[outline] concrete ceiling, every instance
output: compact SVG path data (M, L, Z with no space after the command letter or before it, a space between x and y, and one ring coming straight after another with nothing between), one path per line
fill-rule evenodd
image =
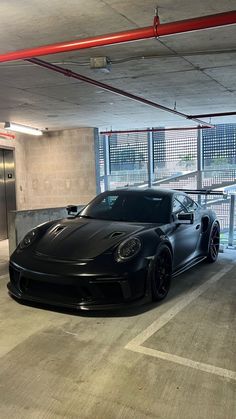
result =
M146 98L188 114L198 114L236 110L236 25L220 28L165 37L158 40L149 40L44 57L41 58L56 63L85 75ZM194 126L192 122L129 100L100 89L46 70L22 61L0 64L0 122L11 121L40 128L59 129L92 126L104 129L118 129L154 126ZM152 25L156 0L70 0L66 2L61 0L0 0L0 32L1 42L0 53L65 41ZM161 23L235 10L236 0L165 0L159 0L158 4ZM111 72L106 74L90 69L90 57L108 56L112 62ZM236 117L212 119L214 123L236 122Z

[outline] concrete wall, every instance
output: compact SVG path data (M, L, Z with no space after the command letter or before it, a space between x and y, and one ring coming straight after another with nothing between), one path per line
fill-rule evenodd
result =
M83 128L79 129L49 132L40 137L18 134L15 140L5 140L0 138L0 147L15 147L17 209L20 210L40 208L61 207L75 203L86 203L94 197L97 193L96 180L96 148L95 144L96 130L92 128Z
M95 163L94 138L94 129L90 128L52 132L48 132L41 137L34 137L34 140L26 140L25 147L28 179L27 188L28 192L27 199L27 209L61 206L65 206L71 203L85 203L92 199L96 194Z

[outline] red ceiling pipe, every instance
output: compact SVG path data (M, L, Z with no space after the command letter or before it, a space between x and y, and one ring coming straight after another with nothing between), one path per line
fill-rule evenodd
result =
M9 139L15 139L15 135L13 134L6 133L0 132L0 137L3 137Z
M187 127L163 128L148 128L144 129L124 130L116 130L106 131L102 131L99 133L103 135L122 134L136 133L155 132L176 131L186 131L191 130L210 129L214 127L206 126L197 126L195 127Z
M157 36L163 36L199 30L206 29L234 24L236 23L236 10L228 12L200 17L185 20L157 25Z
M236 10L228 12L189 19L180 21L161 24L158 17L155 17L153 26L141 28L93 37L80 40L76 40L48 45L22 50L0 54L0 62L12 61L22 59L28 59L33 57L79 50L127 42L159 37L193 31L223 26L236 23Z
M191 118L193 117L194 118L199 118L216 117L223 117L236 115L236 111L231 111L233 112L228 112L212 113L206 114L192 115Z
M85 76L70 70L54 64L35 58L30 59L25 60L47 69L57 72L65 76L73 78L101 88L104 90L114 93L123 97L126 97L133 100L144 104L173 114L182 117L186 119L190 119L200 124L204 124L212 128L212 124L208 124L196 118L189 117L189 115L183 113L167 107L157 103L144 98L133 94L112 86Z

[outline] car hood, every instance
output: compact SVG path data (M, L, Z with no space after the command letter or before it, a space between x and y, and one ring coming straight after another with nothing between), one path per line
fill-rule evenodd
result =
M49 228L39 240L35 248L36 253L53 258L66 260L91 259L103 253L129 236L141 232L149 227L143 225L134 223L97 220L93 219L89 220L84 218L77 218L70 220L66 219L58 222Z

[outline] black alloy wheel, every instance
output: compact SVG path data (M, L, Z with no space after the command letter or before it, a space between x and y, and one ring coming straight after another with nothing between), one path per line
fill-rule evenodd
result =
M214 263L217 259L219 251L220 241L220 227L218 223L214 223L212 229L209 240L208 252L207 257L207 261L210 263Z
M152 273L152 299L155 301L159 301L165 298L169 291L171 282L172 272L172 255L170 250L168 246L162 244L158 250L154 262Z

